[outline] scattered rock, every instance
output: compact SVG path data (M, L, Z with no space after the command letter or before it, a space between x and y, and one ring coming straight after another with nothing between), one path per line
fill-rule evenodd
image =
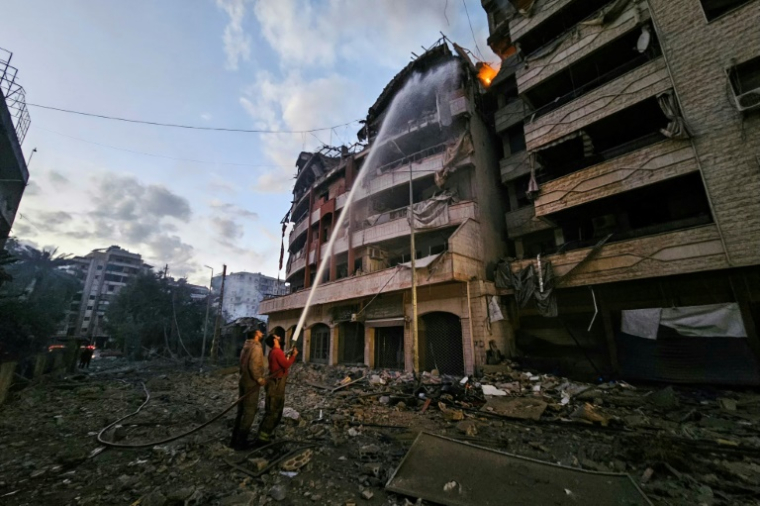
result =
M469 436L474 436L478 433L475 421L462 421L457 423L456 427L458 431L465 434Z
M286 497L286 491L284 487L280 485L275 485L270 489L268 495L277 501L283 501Z
M458 485L456 481L450 481L445 484L443 488L444 492L449 492L453 491L457 489Z
M366 500L371 500L374 495L370 490L366 490L366 488L361 494L362 498L363 498Z
M651 478L655 471L651 468L647 468L642 475L639 481L643 484L647 483Z
M269 460L262 458L250 458L252 459L248 459L248 461L253 467L256 471L261 471L266 468L269 464Z
M718 402L721 408L727 411L731 411L732 412L737 410L737 403L735 400L727 398L720 398L719 397Z
M247 491L241 493L226 497L220 502L220 506L254 506L257 497L254 492ZM283 499L275 499L279 501ZM284 494L283 497L284 500Z
M668 409L672 409L678 406L679 404L675 391L671 386L665 388L651 394L648 398L649 402L659 408L664 410Z
M156 490L147 495L148 496L143 497L140 503L140 506L163 506L167 504L167 499L160 491Z

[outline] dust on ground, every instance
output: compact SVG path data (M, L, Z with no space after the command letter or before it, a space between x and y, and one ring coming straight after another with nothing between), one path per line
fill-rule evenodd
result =
M154 361L133 363L120 359L99 359L89 371L56 379L46 378L22 390L0 410L0 503L7 505L79 505L126 504L135 506L304 504L347 505L412 505L415 500L384 491L384 486L420 431L443 435L498 450L576 468L630 474L655 505L760 505L760 395L752 392L669 386L641 387L622 382L593 385L519 370L514 364L492 367L484 377L467 381L425 373L421 382L399 372L298 364L293 368L287 393L285 418L277 433L279 444L258 453L232 451L227 447L235 410L186 438L141 449L107 449L95 439L101 429L138 408L145 401L144 383L152 398L140 413L105 433L105 439L124 444L140 444L165 439L198 426L229 406L237 398L237 374L233 368L198 372L198 365Z

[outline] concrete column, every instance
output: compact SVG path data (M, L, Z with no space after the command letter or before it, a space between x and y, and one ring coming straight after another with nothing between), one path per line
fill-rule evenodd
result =
M365 327L364 344L365 342L364 355L364 362L367 366L371 368L375 368L375 357L374 353L375 341L375 335L376 329L372 327Z
M330 350L328 362L329 365L337 365L339 360L339 338L340 328L338 324L330 328Z
M303 336L302 339L304 339L303 346L303 362L305 363L309 362L310 352L311 328L305 328L302 332Z

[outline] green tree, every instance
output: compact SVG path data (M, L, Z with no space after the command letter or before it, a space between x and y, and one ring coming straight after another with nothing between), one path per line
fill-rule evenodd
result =
M76 291L79 283L74 277L59 268L67 263L66 256L57 255L56 249L40 250L27 246L22 246L9 239L6 250L17 260L9 264L7 255L3 262L5 281L0 288L0 333L3 337L0 347L3 357L16 359L41 350L55 333L60 323L65 317L73 295Z
M176 281L153 273L138 275L119 292L109 305L106 315L105 327L128 357L137 359L142 358L146 350L154 349L170 355L199 357L201 350L206 307L206 299L193 299L192 293L185 280ZM214 321L211 314L209 320Z

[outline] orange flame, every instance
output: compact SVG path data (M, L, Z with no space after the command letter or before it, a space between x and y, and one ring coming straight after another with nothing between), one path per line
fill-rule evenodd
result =
M498 69L493 68L489 63L479 62L475 65L478 72L477 76L480 81L484 87L488 88L491 84L492 80L495 78L498 73Z

